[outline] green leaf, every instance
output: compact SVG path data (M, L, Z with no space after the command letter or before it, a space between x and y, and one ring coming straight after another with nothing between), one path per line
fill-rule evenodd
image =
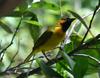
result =
M29 29L31 36L34 41L35 43L36 41L39 37L40 33L40 28L37 26L30 26L29 24L28 28L29 26Z
M72 44L72 48L74 49L78 47L82 39L82 37L76 33L72 33L71 37L70 37L71 39L71 43L69 44Z
M69 11L74 17L78 18L85 27L88 31L88 26L82 17L78 14L70 10ZM93 36L94 38L94 36L90 30L89 33Z
M84 26L88 29L88 27L86 23L80 15L74 12L69 10L69 11L72 15L80 20Z
M35 42L38 38L40 34L40 27L36 25L38 24L35 23L39 23L36 21L38 21L37 16L33 14L33 18L32 16L31 20L27 21L30 23L27 23L27 25L29 28L30 33L32 38L34 41ZM33 25L34 20L35 22Z
M71 74L73 74L72 70L65 64L62 62L60 62L59 65L62 65L60 66Z
M64 49L67 53L73 50L74 48L72 40L70 43L64 45Z
M0 25L5 31L9 33L13 33L13 32L10 27L1 21L0 20Z
M28 7L28 5L27 1L24 1L19 7L19 11L23 13L24 12L25 12Z
M71 69L73 69L73 68L75 64L75 62L64 52L66 51L61 51L63 57L68 64Z
M36 60L38 63L40 67L44 73L48 78L64 78L62 76L52 69L46 65L44 61L37 59Z
M82 26L80 22L75 28L75 30L74 28L75 32L79 32L79 30L80 30Z
M23 21L30 24L33 24L30 26L43 26L39 24L39 22L31 20L25 20L27 21Z
M100 44L100 34L97 35L97 36L86 41L85 44L87 46L94 46Z
M83 57L78 56L76 59L76 63L73 70L74 76L74 78L83 78L87 71L88 67L88 59Z
M30 4L34 1L32 0L27 0L27 3Z
M56 67L57 71L61 74L62 72L62 68L60 64L61 63L56 63Z
M43 0L42 1L34 3L32 3L31 8L35 9L37 8L41 9L40 8L50 9L54 9L52 10L56 9L55 10L59 9L59 7L53 3L47 1L43 1Z

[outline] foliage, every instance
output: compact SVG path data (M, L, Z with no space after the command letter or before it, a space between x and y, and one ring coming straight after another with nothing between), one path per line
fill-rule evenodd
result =
M0 77L5 77L9 75L10 77L19 78L27 78L25 77L34 78L38 78L42 77L49 78L99 78L100 70L99 72L100 64L100 26L99 28L100 22L97 20L100 20L100 0L72 0L74 1L68 0L40 0L36 3L35 0L26 0L20 5L15 8L11 13L0 18L0 69ZM66 38L67 41L62 43L64 45L60 45L60 49L54 49L51 53L47 53L47 57L48 56L50 60L47 61L44 56L40 53L39 53L35 56L36 60L33 59L26 63L23 62L24 60L31 51L32 47L33 47L34 43L45 30L50 27L51 29L55 26L56 21L60 19L62 15L76 18L76 21L73 23L68 32ZM0 5L1 3L3 1L0 1ZM36 74L38 75L36 77L35 73Z

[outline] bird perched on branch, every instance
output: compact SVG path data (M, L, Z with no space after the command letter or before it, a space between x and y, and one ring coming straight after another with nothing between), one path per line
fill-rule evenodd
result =
M55 26L54 30L49 30L51 29L46 30L38 39L34 45L34 46L31 53L28 55L24 62L30 61L29 60L33 55L35 53L39 52L43 51L41 52L46 52L53 49L54 48L61 42L64 40L67 29L68 29L73 21L74 20L76 19L74 18L64 18L64 17L60 19L55 25Z

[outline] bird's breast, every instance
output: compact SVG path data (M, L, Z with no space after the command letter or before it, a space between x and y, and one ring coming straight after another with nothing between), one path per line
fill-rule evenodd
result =
M48 51L53 49L56 48L57 45L64 40L65 34L66 33L60 34L62 33L58 34L60 33L53 33L53 34L49 40L48 38L48 41L46 43L39 47L37 51Z

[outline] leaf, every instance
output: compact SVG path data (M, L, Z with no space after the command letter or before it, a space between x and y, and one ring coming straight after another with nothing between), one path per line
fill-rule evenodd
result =
M73 50L74 46L73 47L73 42L72 41L69 43L64 45L64 49L67 53Z
M27 1L25 1L20 5L19 6L19 11L23 13L24 12L25 12L28 7L28 5Z
M10 27L1 21L0 20L0 25L5 31L9 33L13 33L13 32Z
M75 62L64 52L66 51L61 51L63 57L68 64L71 69L73 69L73 68L75 64Z
M55 10L54 9L56 10L60 8L59 7L53 3L47 1L43 1L43 0L42 1L34 3L32 3L31 8L35 8L33 9L40 8L51 9Z
M60 64L62 68L69 72L71 74L73 74L72 70L67 66L65 66L67 65L61 62L58 64Z
M39 22L31 20L25 20L27 21L23 21L30 24L33 24L30 26L34 26L32 25L37 26L43 26L39 24Z
M38 24L35 24L38 23L37 21L38 21L37 17L34 13L33 16L31 19L30 21L29 19L30 23L27 23L27 25L29 28L31 36L34 41L35 43L38 38L40 34L40 27L36 25ZM32 24L32 21L34 21L37 23L34 24Z
M89 74L92 74L95 73L99 71L99 68L100 67L99 64L97 62L99 62L100 63L99 60L98 60L100 57L98 57L98 59L97 59L97 57L95 53L92 53L93 51L91 50L91 51L87 51L87 54L86 53L83 54L84 51L81 52L82 54L74 54L78 56L75 56L75 59L77 63L77 60L80 60L81 61L80 63L82 63L82 65L80 65L79 67L83 67L85 65L85 66L88 65L88 68L86 69L86 73L85 73L87 75L88 74L89 75ZM80 59L80 57L86 60L84 61L82 59ZM82 71L85 71L83 69L85 69L85 68L81 68L82 69ZM79 70L79 69L76 69L76 70ZM89 54L88 52L90 52ZM90 53L91 53L91 54ZM94 55L94 56L93 55ZM75 74L74 74L75 75ZM80 78L81 78L81 77Z
M78 18L81 22L86 28L88 31L88 26L82 17L78 14L70 10L69 11L74 17ZM92 36L93 38L94 36L90 30L89 32Z
M31 4L33 1L34 0L27 0L28 4Z
M71 43L69 44L72 44L72 48L74 49L77 48L80 43L82 39L82 37L76 33L72 33L71 38Z
M38 63L40 67L44 73L48 78L64 78L62 76L52 69L45 64L44 61L37 59L36 60Z
M40 34L40 30L39 26L33 26L29 24L26 26L28 26L31 36L35 43L38 38Z
M82 26L80 22L75 28L75 30L74 28L75 32L79 32L79 30L80 30Z
M74 76L74 78L83 78L87 71L88 67L88 59L87 58L79 57L79 55L76 59L76 63L73 70Z
M69 11L72 15L80 20L84 26L88 29L88 27L86 23L80 15L74 12L69 10Z

